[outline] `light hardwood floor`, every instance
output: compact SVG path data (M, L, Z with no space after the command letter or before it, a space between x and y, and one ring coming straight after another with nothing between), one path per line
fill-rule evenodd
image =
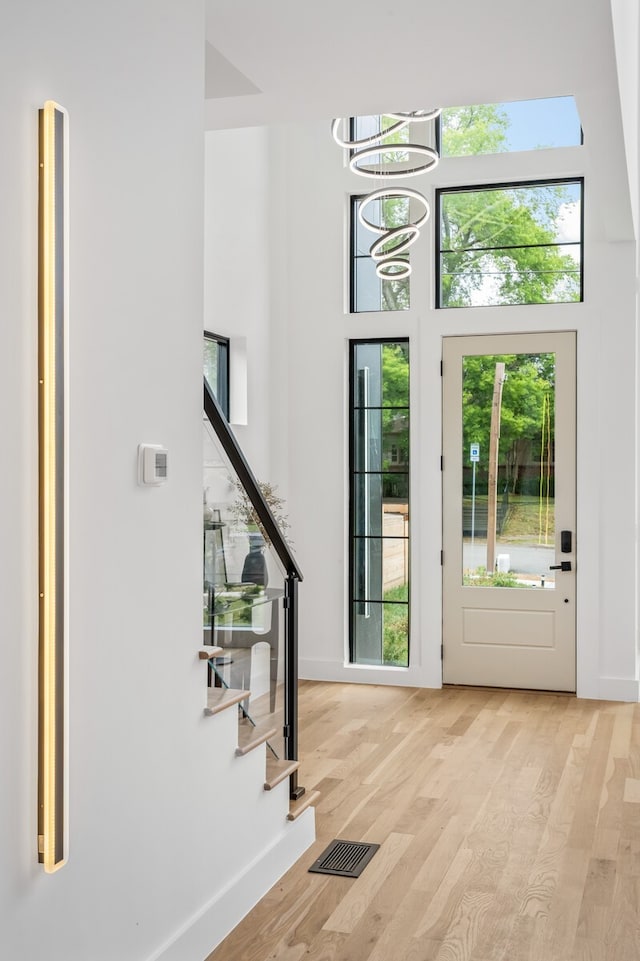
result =
M447 688L442 691L302 682L300 688L300 783L323 793L316 809L317 842L209 957L208 961L617 961L640 960L640 706L534 693ZM382 846L358 880L309 874L307 869L333 838L379 842Z

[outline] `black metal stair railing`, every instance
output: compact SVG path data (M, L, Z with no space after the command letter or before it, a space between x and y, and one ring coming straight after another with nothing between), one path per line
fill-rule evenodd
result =
M205 378L203 404L205 414L231 465L244 488L251 504L285 572L284 616L285 660L285 692L284 727L286 760L298 760L298 583L304 579L302 573L243 453L222 411ZM306 790L298 784L297 771L290 776L290 797L297 800Z

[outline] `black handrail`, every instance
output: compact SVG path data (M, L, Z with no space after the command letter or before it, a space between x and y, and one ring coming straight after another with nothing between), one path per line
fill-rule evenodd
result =
M204 383L204 411L251 503L266 535L285 569L285 658L286 668L284 734L286 759L298 761L298 613L297 594L298 582L303 580L303 576L263 494L222 411L205 378ZM305 788L298 785L297 769L289 776L289 791L291 800L296 800L305 793Z
M299 581L303 581L303 576L263 494L223 413L205 378L204 379L204 410L252 505L266 534L288 575L292 575Z

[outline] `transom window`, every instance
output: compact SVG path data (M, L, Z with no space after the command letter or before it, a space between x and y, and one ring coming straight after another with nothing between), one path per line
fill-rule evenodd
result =
M581 145L582 141L582 130L574 97L566 96L506 103L486 104L445 108L439 118L438 135L441 157L453 157Z
M576 302L583 300L583 184L581 179L574 179L448 189L437 191L438 252L437 257L437 307L462 307Z
M350 124L351 140L356 141L361 141L374 135L380 131L398 127L398 122L394 118L384 115L368 115L366 116L357 116L350 118ZM410 135L411 125L407 124L399 129L393 129L379 142L386 147L392 144L404 144L410 142ZM400 163L407 159L405 151L400 150L396 151L386 151L382 154L374 155L368 159L368 164L377 164Z

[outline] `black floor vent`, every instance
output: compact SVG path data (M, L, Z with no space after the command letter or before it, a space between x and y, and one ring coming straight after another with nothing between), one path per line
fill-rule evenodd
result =
M340 840L334 840L330 844L309 869L309 872L327 874L353 878L358 878L380 846L379 844L355 842Z

